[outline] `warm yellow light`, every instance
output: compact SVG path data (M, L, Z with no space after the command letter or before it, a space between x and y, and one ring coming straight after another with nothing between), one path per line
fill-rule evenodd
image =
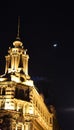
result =
M33 107L31 105L29 108L29 114L34 114Z
M25 113L28 114L34 114L34 110L32 105L27 105L25 109Z
M4 81L8 78L0 78L0 81Z
M6 102L5 105L5 109L12 110L14 110L14 104L9 102Z
M23 81L23 84L31 86L34 86L34 84L32 80L28 80L30 81L26 80L24 83Z
M22 46L23 43L20 41L14 41L13 44L16 48L17 47Z

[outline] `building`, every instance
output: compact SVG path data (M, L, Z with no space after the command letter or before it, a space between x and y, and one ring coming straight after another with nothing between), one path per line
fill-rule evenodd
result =
M11 49L9 46L8 55L5 56L6 62L5 68L5 72L4 74L0 76L0 130L53 130L53 121L54 113L49 111L47 107L44 102L43 96L39 94L35 87L33 80L31 80L31 78L28 73L28 64L29 56L26 49L24 49L23 44L20 39L19 36L19 24L18 27L18 32L16 40L13 42L13 46Z

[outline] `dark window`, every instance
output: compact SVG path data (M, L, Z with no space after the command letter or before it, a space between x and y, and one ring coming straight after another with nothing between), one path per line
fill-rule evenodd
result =
M27 89L24 94L24 99L27 101L31 100L29 98L29 89Z
M29 90L27 89L26 91L22 89L16 88L15 91L15 98L24 100L29 101Z
M3 88L2 91L2 95L5 95L5 88Z
M22 89L19 90L20 98L21 99L23 100L24 98L24 90Z
M25 90L21 89L16 88L15 91L15 98L24 100L24 91Z
M15 91L15 98L18 98L18 88L16 88Z

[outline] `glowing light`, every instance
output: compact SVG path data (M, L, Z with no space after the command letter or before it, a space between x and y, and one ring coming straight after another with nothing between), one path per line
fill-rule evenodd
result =
M31 105L29 108L29 114L33 114L33 107Z
M52 45L54 46L52 47L57 47L58 44L56 43Z
M6 102L5 105L5 109L14 110L14 104L9 102Z
M34 109L32 105L27 105L25 111L26 109L25 113L28 114L29 114L33 115L34 113Z
M4 81L8 78L0 78L0 81Z
M59 41L53 41L52 43L52 40L49 44L51 49L53 46L53 48L60 47L62 47L59 45L61 45Z

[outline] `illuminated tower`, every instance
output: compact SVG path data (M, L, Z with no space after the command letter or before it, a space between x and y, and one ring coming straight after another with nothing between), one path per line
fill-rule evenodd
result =
M0 76L0 130L53 130L53 113L48 110L44 102L43 98L38 92L35 87L33 80L32 81L28 73L28 64L29 56L26 49L24 49L23 44L20 39L19 34L19 23L18 25L18 32L16 40L13 43L13 48L9 47L8 53L9 54L5 56L6 62L5 68L5 72L4 74Z

